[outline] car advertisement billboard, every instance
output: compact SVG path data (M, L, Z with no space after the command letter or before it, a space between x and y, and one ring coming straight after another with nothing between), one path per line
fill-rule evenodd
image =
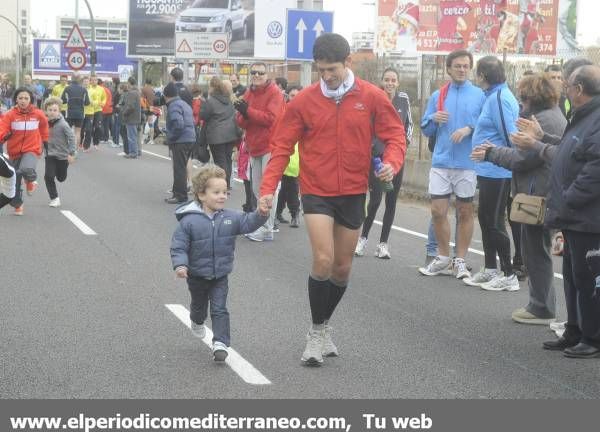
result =
M475 53L497 53L543 55L555 55L557 48L557 33L559 17L559 0L378 0L378 26L376 42L377 52L424 52L443 53L458 49L467 49Z
M63 47L65 40L53 39L33 39L32 74L34 78L47 79L74 72L73 68L69 68L68 61L69 53L72 51ZM126 46L125 42L113 41L96 41L97 61L95 68L97 74L107 76L128 76L133 73L136 62L126 57ZM89 60L89 48L80 50L85 54L85 66L78 72L85 73L89 73L91 68Z
M156 2L145 0L129 0L129 10L128 55L137 57L142 56L165 56L172 57L175 50L175 33L193 32L198 33L226 33L228 41L229 58L260 58L283 59L285 55L285 21L286 9L296 7L296 0L163 0Z

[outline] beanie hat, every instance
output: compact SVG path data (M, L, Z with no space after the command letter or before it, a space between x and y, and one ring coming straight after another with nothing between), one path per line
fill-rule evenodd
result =
M163 91L163 95L170 98L175 97L179 95L179 90L177 86L172 82L170 82L170 83L166 85Z

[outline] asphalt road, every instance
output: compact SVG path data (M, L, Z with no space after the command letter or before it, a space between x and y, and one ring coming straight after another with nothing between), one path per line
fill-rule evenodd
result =
M235 269L230 278L229 306L232 326L232 346L240 356L227 365L215 365L206 344L193 337L174 311L190 306L185 282L174 279L169 256L170 237L175 227L174 208L162 202L171 183L171 163L165 159L166 146L147 146L141 160L127 160L117 155L118 151L104 146L97 152L82 155L70 169L67 183L58 186L63 204L59 210L47 207L48 198L43 184L25 203L25 217L14 217L10 207L0 212L0 231L3 248L0 278L0 397L5 398L563 398L600 398L597 360L566 359L560 353L541 350L541 342L554 337L546 327L520 325L509 320L511 311L527 303L527 286L515 293L492 293L469 287L449 277L422 277L416 272L424 257L424 240L416 234L426 232L429 211L421 205L399 202L395 225L415 233L393 230L390 241L392 260L378 260L373 256L380 225L373 226L367 256L356 259L350 287L332 321L340 356L315 369L299 364L309 320L306 282L310 259L306 230L283 227L273 243L253 243L241 237L238 241ZM97 234L87 236L60 211L70 211ZM229 208L240 208L244 187L235 182ZM555 278L561 315L565 317L561 280ZM473 253L467 259L478 269L484 259ZM478 233L471 247L481 249ZM248 383L257 377L268 385ZM37 171L43 176L43 161Z

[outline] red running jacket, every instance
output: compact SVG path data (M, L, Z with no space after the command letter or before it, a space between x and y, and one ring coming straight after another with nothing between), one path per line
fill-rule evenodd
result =
M343 98L339 104L323 95L318 82L303 90L288 104L285 113L278 121L271 138L272 155L262 179L260 195L273 194L297 142L299 142L300 168L299 178L301 193L323 196L334 196L362 194L368 190L368 181L372 155L372 137L377 136L385 145L383 162L391 165L396 174L402 167L406 151L405 131L402 123L390 100L382 90L356 77L354 86Z
M265 86L261 87L250 86L243 97L248 103L248 119L244 118L240 113L237 113L236 118L238 125L245 130L245 135L248 151L251 157L256 157L261 156L270 152L269 141L270 135L277 118L284 111L286 106L283 94L274 82L270 81Z
M49 135L48 121L43 111L31 104L25 110L21 110L18 106L14 107L5 114L0 120L0 139L12 132L12 136L8 139L6 146L7 151L11 160L18 159L25 153L33 153L40 157L42 153L42 143L48 141Z

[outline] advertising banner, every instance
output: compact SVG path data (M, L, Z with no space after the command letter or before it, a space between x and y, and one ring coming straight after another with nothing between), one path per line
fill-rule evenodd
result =
M254 56L260 58L281 59L285 58L286 22L286 10L296 8L297 4L297 0L256 0L256 20L255 43L255 51Z
M54 39L33 39L33 53L32 57L33 61L32 73L34 78L56 77L62 74L68 74L73 73L73 68L69 67L68 60L69 53L73 50L64 49L64 40ZM124 71L133 72L136 62L126 57L126 43L117 41L96 41L97 63L95 67L97 75L112 76L117 76ZM90 73L89 50L79 50L85 54L86 65L79 71L82 73Z
M557 32L559 24L559 2L568 0L378 0L378 23L376 43L376 50L381 53L404 52L419 52L445 53L457 49L467 49L475 53L499 53L541 55L555 55L558 41Z
M159 1L139 0L129 0L129 11L128 56L172 56L176 49L175 44L175 32L189 32L226 33L229 44L229 57L254 57L254 0L163 0Z
M559 19L558 30L559 34L558 45L558 50L560 54L566 54L570 51L577 51L578 47L578 44L576 40L577 30L577 7L578 3L577 0L560 0L559 5Z

